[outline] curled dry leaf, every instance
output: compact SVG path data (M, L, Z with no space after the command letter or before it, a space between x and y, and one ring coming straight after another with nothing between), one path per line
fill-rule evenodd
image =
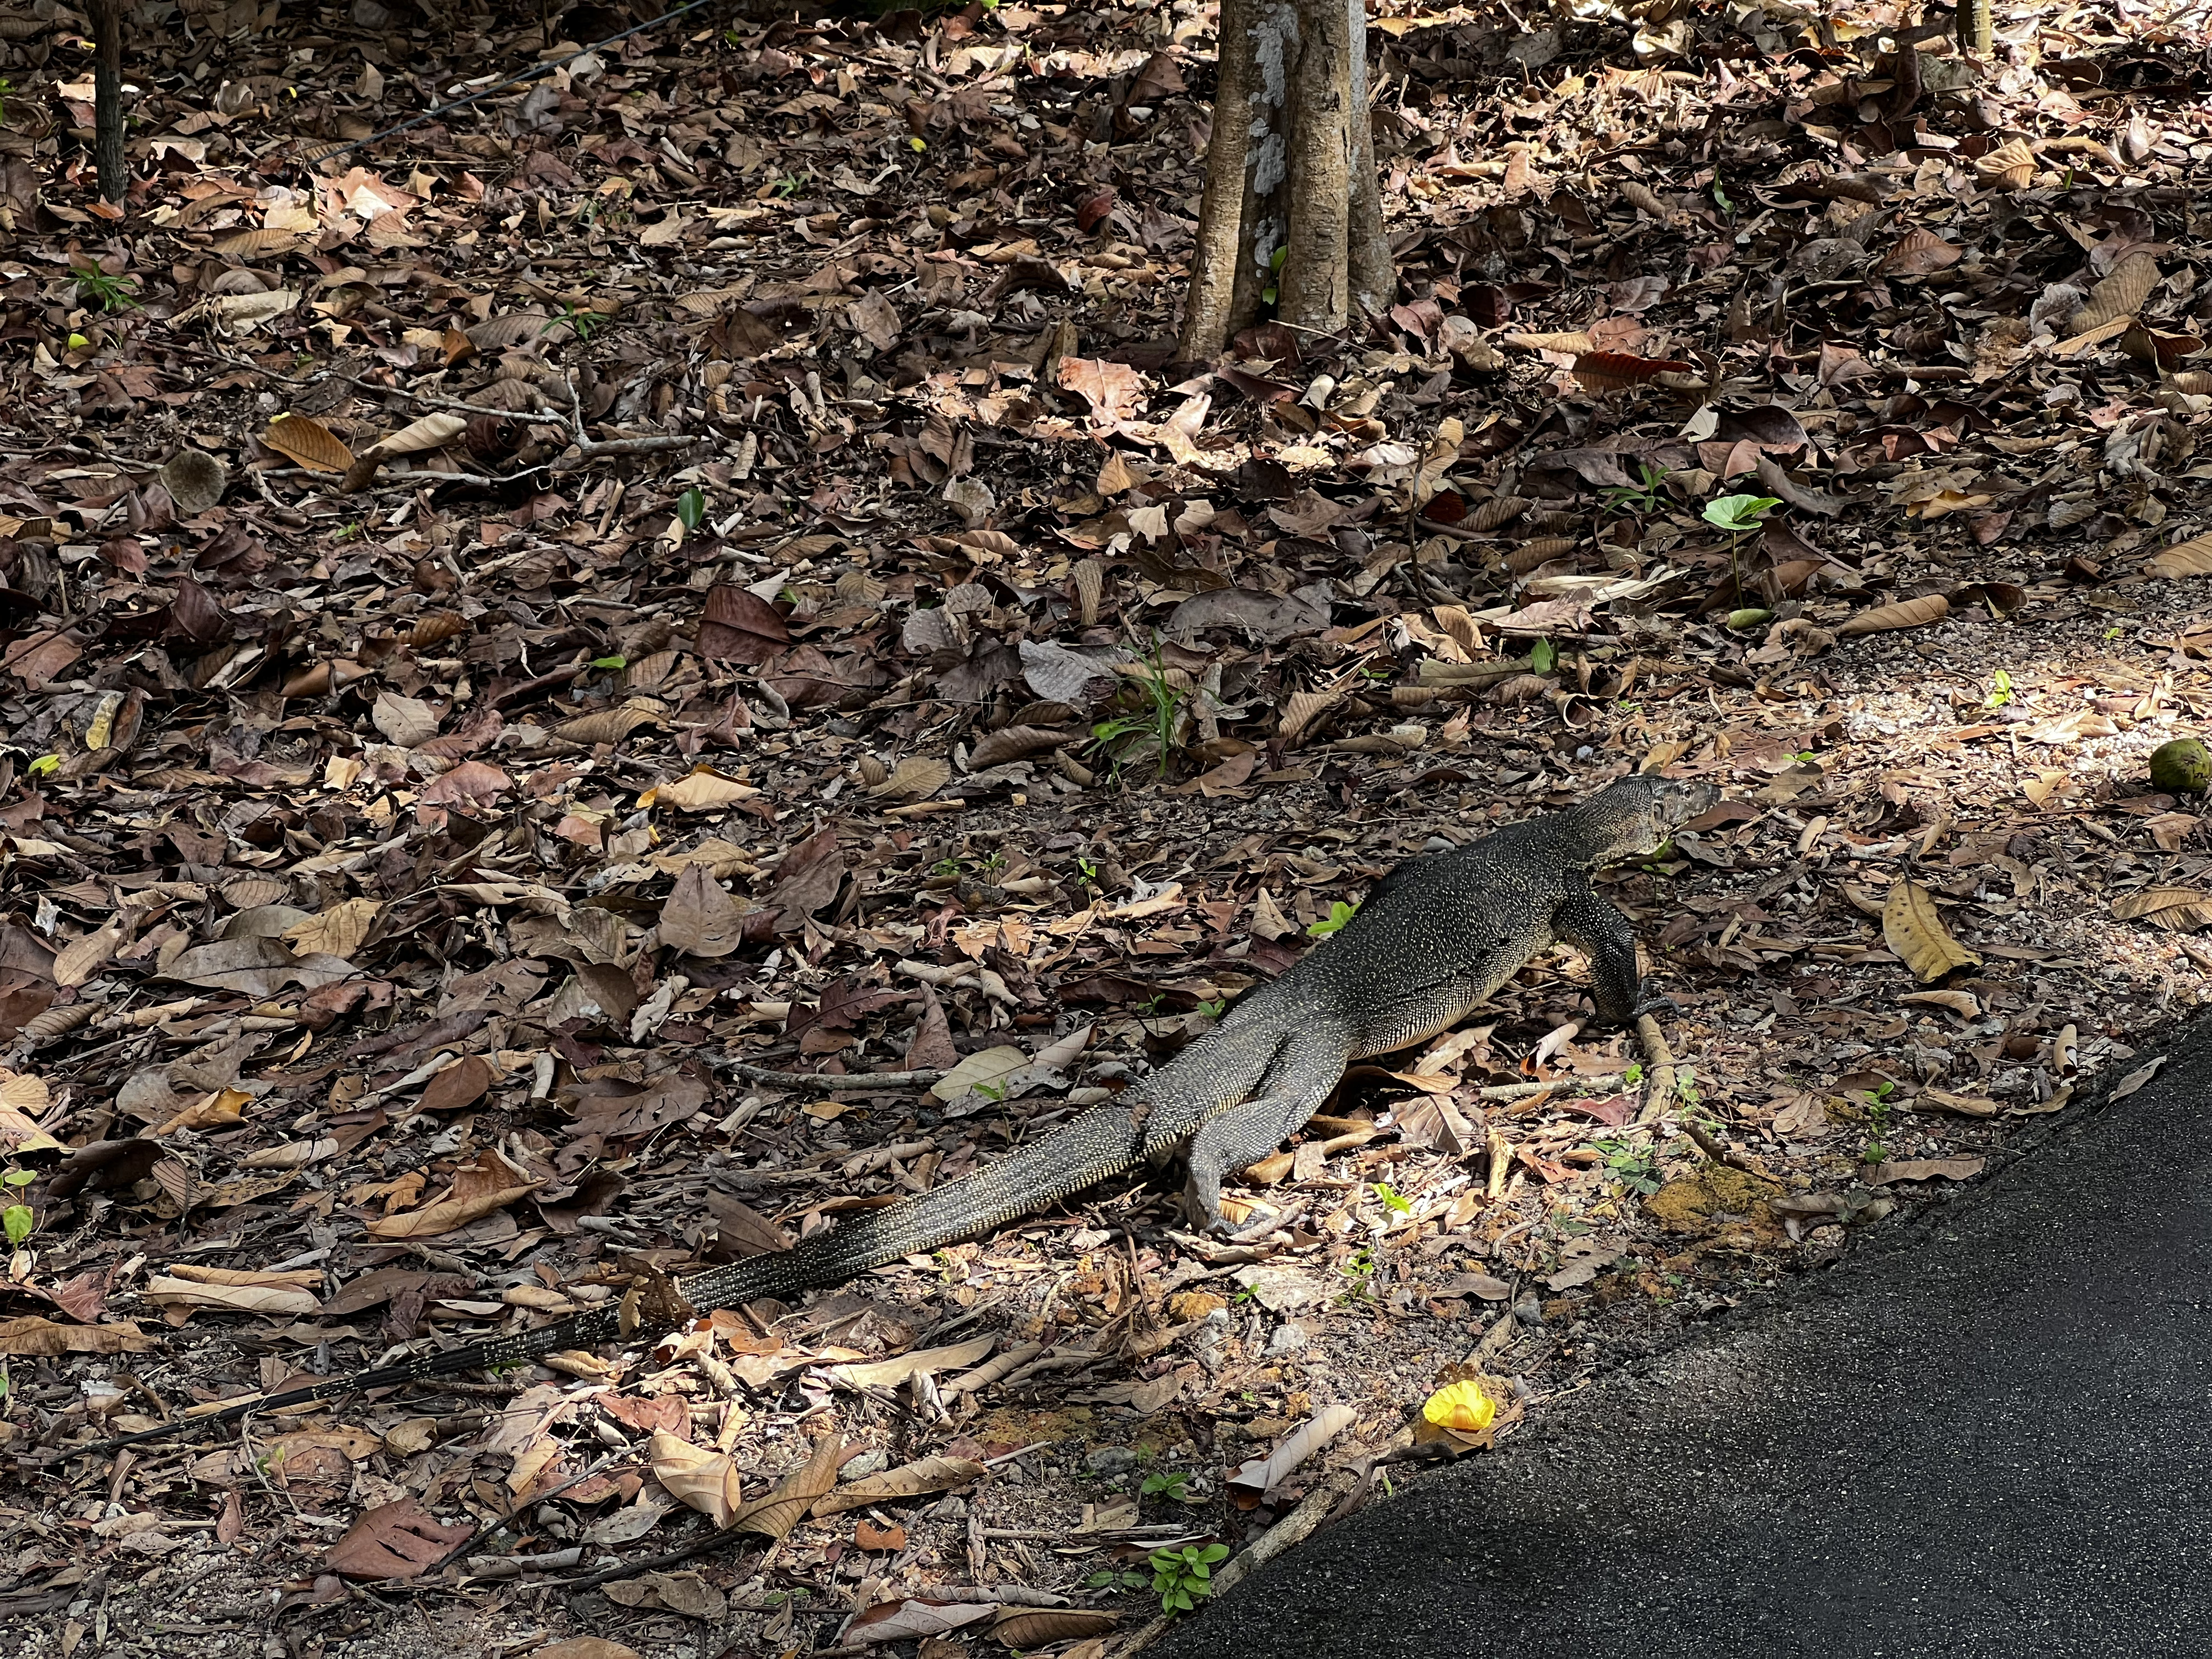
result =
M554 728L554 735L567 741L589 745L617 744L641 726L660 723L660 715L653 709L632 703L566 720Z
M1093 1609L1015 1607L1005 1609L993 1622L989 1635L1011 1650L1024 1651L1060 1643L1098 1638L1114 1631L1119 1620L1111 1613Z
M355 457L349 447L325 426L310 417L293 413L276 416L261 435L262 442L309 471L343 474L354 464Z
M910 757L904 760L881 782L868 787L866 793L873 798L896 802L913 802L927 799L950 781L953 770L948 763L933 757Z
M1228 1485L1255 1498L1277 1485L1357 1419L1357 1413L1348 1407L1334 1404L1321 1410L1286 1437L1267 1456L1249 1460L1228 1475Z
M1881 913L1885 943L1923 982L1932 982L1960 968L1980 964L1982 959L1952 936L1938 913L1933 896L1927 888L1908 880L1899 880L1891 888Z
M2149 560L2145 567L2146 574L2154 577L2174 578L2212 575L2212 532L2171 545Z
M141 1333L135 1322L126 1321L99 1325L65 1325L34 1315L0 1321L0 1356L49 1357L69 1352L102 1354L143 1352L158 1349L163 1345L158 1338Z
M418 1238L441 1236L503 1207L540 1187L544 1182L528 1178L496 1152L488 1149L481 1152L475 1163L459 1170L450 1191L435 1201L422 1208L387 1216L368 1224L366 1230L371 1236L386 1238Z
M869 1505L953 1490L984 1478L988 1466L975 1460L940 1455L928 1457L842 1486L815 1503L811 1512L819 1517Z
M650 1463L655 1476L665 1489L684 1504L710 1516L719 1529L729 1527L741 1506L739 1474L729 1454L704 1449L664 1429L655 1429L651 1438Z
M1917 1181L1932 1179L1966 1180L1982 1172L1987 1159L1978 1156L1962 1156L1951 1158L1900 1160L1881 1163L1865 1175L1867 1184L1877 1186L1900 1181Z
M424 416L362 451L362 459L381 459L440 448L463 433L470 423L467 416L453 413L438 412Z
M996 1341L995 1335L985 1335L964 1343L910 1352L878 1362L840 1364L830 1368L830 1376L854 1388L897 1388L919 1371L940 1372L963 1369L978 1363L990 1352Z
M1944 620L1951 611L1948 601L1943 595L1931 594L1879 606L1850 617L1835 630L1838 637L1852 637L1879 632L1920 627Z
M842 1455L842 1443L834 1431L820 1437L807 1463L786 1476L769 1494L738 1509L729 1524L734 1528L781 1541L816 1503L833 1490Z
M757 795L760 791L704 767L673 782L657 786L641 799L640 806L664 805L687 811L708 811L721 810Z
M2114 899L2112 908L2116 920L2147 920L2158 927L2174 932L2194 932L2212 923L2212 896L2194 889L2168 886L2144 889Z

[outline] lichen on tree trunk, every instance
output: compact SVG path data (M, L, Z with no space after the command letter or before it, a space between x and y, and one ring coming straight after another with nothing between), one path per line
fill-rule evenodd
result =
M1364 0L1222 0L1217 94L1206 182L1181 343L1185 359L1209 359L1273 303L1280 321L1302 331L1332 334L1389 307L1395 278L1383 233L1367 102Z

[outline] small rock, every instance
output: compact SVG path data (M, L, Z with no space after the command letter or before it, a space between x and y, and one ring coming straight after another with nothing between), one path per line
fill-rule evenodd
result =
M1093 1474L1109 1475L1126 1473L1138 1467L1139 1460L1135 1453L1128 1448L1112 1446L1102 1446L1092 1449L1086 1455L1085 1466Z
M845 1463L839 1471L838 1479L841 1483L858 1480L883 1472L890 1464L889 1454L880 1448L862 1452Z
M946 1498L935 1506L931 1513L934 1518L948 1521L965 1520L969 1513L967 1499L956 1496Z
M1201 1319L1227 1306L1225 1298L1212 1292L1196 1291L1185 1291L1170 1297L1167 1306L1170 1318L1179 1322Z
M1512 1311L1516 1318L1524 1326L1539 1327L1544 1323L1544 1316L1540 1303L1534 1294L1524 1297L1514 1305Z
M1273 1358L1297 1352L1307 1346L1310 1340L1308 1333L1295 1322L1285 1322L1273 1332L1265 1349L1266 1357Z

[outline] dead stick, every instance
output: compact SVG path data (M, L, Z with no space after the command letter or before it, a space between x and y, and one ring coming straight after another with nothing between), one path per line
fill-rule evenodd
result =
M1637 1121L1640 1123L1650 1122L1666 1110L1675 1094L1674 1059L1656 1018L1648 1013L1637 1016L1636 1029L1646 1062L1645 1090Z
M1208 1601L1223 1595L1249 1574L1310 1536L1364 1476L1361 1469L1340 1469L1317 1484L1303 1502L1261 1538L1212 1575ZM1119 1650L1116 1659L1130 1659L1163 1635L1173 1621L1164 1615L1147 1623Z

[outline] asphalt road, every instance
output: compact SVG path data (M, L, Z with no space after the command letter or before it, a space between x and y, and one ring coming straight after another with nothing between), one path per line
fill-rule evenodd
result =
M1819 1278L1548 1409L1540 1425L1351 1519L1258 1573L1152 1650L1163 1659L2208 1659L2212 1649L2212 1019L2175 1039L2163 1072L2132 1096L2086 1110L1978 1188Z

